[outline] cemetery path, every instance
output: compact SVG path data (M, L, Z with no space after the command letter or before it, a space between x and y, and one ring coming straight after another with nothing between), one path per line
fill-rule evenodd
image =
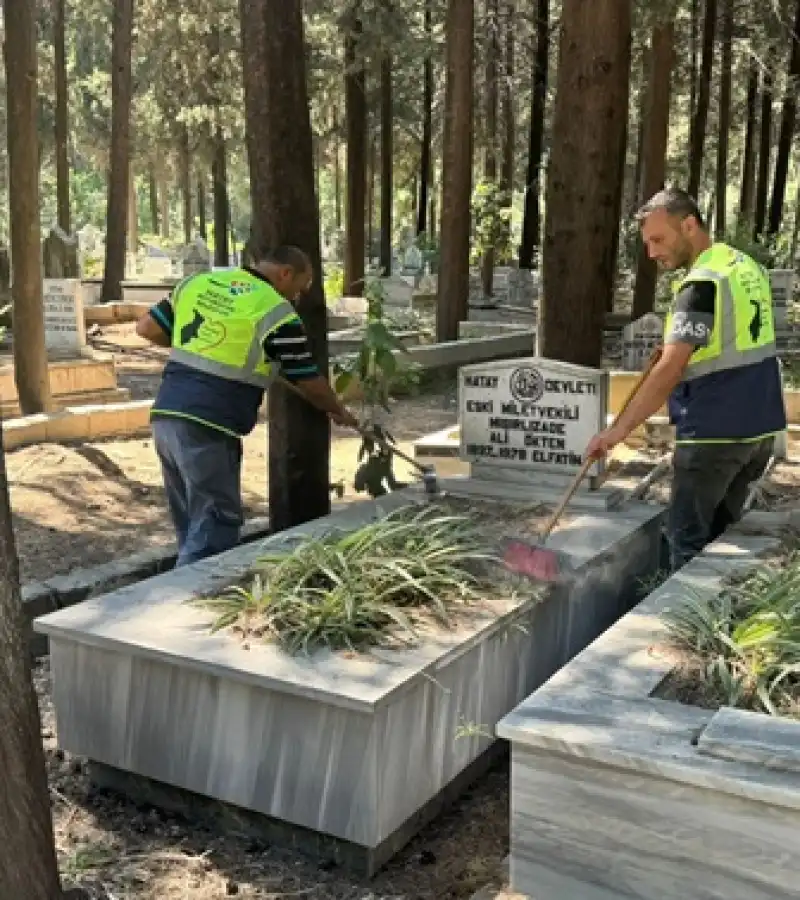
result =
M167 814L112 794L92 790L82 759L66 757L57 749L47 660L41 661L34 673L40 708L60 868L67 887L82 886L94 895L137 900L223 900L227 895L242 898L304 898L308 900L465 900L495 878L508 851L508 763L501 762L415 839L372 881L348 875L332 866L320 865L293 854L238 836L214 834L192 823L190 809L185 818Z
M7 464L13 516L23 583L69 572L77 568L93 566L149 548L170 545L174 538L162 490L160 471L151 440L140 438L69 446L43 444L7 453ZM390 423L402 448L410 453L412 441L426 433L446 427L455 421L455 395L451 392L405 399L395 405ZM262 422L245 442L243 489L247 517L267 515L267 467L268 445L266 425ZM365 495L356 494L352 485L360 439L337 427L331 449L331 481L343 483L345 500L365 499ZM395 472L402 480L411 480L412 474L406 465L399 461ZM444 474L465 470L457 460L439 470Z

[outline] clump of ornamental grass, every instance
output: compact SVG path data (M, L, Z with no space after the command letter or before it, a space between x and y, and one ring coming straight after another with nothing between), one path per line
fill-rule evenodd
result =
M663 614L673 642L688 654L705 680L704 687L723 704L778 715L800 717L800 553L796 552L779 565L760 566L718 594L694 594Z
M213 631L230 628L245 636L275 641L291 654L322 648L355 650L365 645L386 643L389 638L409 642L415 640L419 618L431 619L448 628L457 609L478 600L490 585L489 576L496 558L486 551L486 542L466 517L445 514L434 506L401 508L381 520L350 532L335 530L301 544L289 555L271 555L260 558L247 584L232 586L217 597L200 599L196 602L216 614Z

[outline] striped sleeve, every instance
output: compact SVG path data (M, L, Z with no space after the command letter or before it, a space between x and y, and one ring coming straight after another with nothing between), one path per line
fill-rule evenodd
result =
M305 329L299 317L294 317L269 334L264 343L264 351L269 360L280 365L282 375L290 382L296 382L319 376L319 370L311 354Z
M172 304L172 299L170 295L152 307L149 311L150 316L154 319L167 335L171 336L173 331L174 319L174 312Z

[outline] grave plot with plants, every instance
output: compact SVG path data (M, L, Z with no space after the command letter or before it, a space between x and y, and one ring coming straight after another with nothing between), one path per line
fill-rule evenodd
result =
M796 893L796 853L800 821L800 558L797 536L781 514L758 513L750 515L680 570L653 588L645 599L498 724L498 734L512 743L511 885L514 890L549 900L570 896L634 896L656 900L715 900L776 900Z
M497 500L491 484L473 485L468 497L440 496L428 502L422 492L396 491L202 563L168 573L40 619L35 627L49 636L59 747L92 760L96 780L153 796L154 785L215 799L269 824L270 841L298 846L371 874L490 765L499 749L492 732L497 721L630 608L639 578L657 569L660 513L646 506L620 519L610 512L565 521L548 543L577 552L578 577L547 585L505 571L499 560L507 537L535 541L548 510L543 507Z

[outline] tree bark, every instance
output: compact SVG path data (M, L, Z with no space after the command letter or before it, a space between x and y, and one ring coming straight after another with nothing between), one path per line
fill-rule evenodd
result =
M432 49L430 45L432 38L432 14L431 7L433 0L425 0L424 17L424 26L427 43L424 63L423 112L423 130L420 163L419 198L417 212L417 234L424 234L427 229L427 223L429 187L431 176L433 95L434 90Z
M122 284L125 274L125 264L129 169L130 159L130 119L132 95L132 64L133 0L114 0L112 21L111 136L107 215L105 268L102 290L103 302L122 302Z
M487 0L487 26L489 30L488 43L486 51L485 86L485 94L486 138L484 168L484 180L492 185L497 182L498 114L498 64L500 48L499 39L499 0ZM490 298L493 294L493 281L496 251L494 245L484 248L481 270L481 276L484 295Z
M159 188L158 193L160 206L161 234L163 238L169 239L171 234L171 209L170 182L167 175L161 174L159 181Z
M447 36L446 57L447 68L444 123L442 192L437 314L437 341L457 341L459 322L467 318L469 287L470 210L473 144L473 74L474 0L448 0L445 32Z
M505 66L503 88L504 133L502 175L502 187L508 194L510 200L513 188L515 153L515 117L513 83L515 60L514 25L515 9L514 0L506 0L505 13Z
M690 23L690 104L689 108L690 118L690 137L689 148L691 151L692 141L692 130L695 119L697 108L698 64L698 45L700 10L700 0L691 0Z
M365 232L367 149L367 118L365 88L366 74L363 60L357 59L358 39L362 31L360 1L356 0L351 6L345 41L345 107L347 139L346 240L344 267L344 293L349 296L362 296L364 287Z
M15 545L4 452L0 445L0 722L0 764L5 784L0 796L0 897L23 900L61 900L62 896L58 873L38 706L32 680L26 626L22 608L18 560ZM29 0L5 0L7 36L15 35L17 23L14 7L28 5Z
M797 187L795 201L795 215L789 251L789 258L792 263L797 260L798 248L800 245L800 162L797 163L795 176Z
M128 166L128 191L127 214L128 219L127 224L127 249L129 253L136 254L138 249L138 200L136 191L135 176L132 163Z
M715 236L717 240L723 240L727 225L727 202L729 139L731 112L733 36L733 0L722 0L721 17L721 37L722 47L719 104L718 150L716 180L716 218Z
M537 34L533 81L528 160L523 228L519 262L520 268L532 269L534 265L534 257L541 240L541 216L540 207L542 162L549 63L549 0L537 0Z
M243 30L243 52L248 150L258 149L250 158L254 229L272 245L289 244L303 248L311 258L315 276L311 290L298 301L298 311L304 321L313 355L321 372L328 373L327 318L322 282L318 207L314 193L312 136L307 88L302 0L239 0L242 19L249 27ZM327 515L330 510L329 475L329 418L278 385L271 389L269 399L269 496L271 527L277 531Z
M337 106L334 106L333 114L334 144L334 183L335 205L335 218L337 230L341 229L343 220L342 209L342 196L341 183L342 179L341 164L340 141Z
M381 62L381 220L380 267L385 275L391 275L392 263L393 177L393 126L392 59L388 53Z
M207 241L206 197L205 192L205 177L198 177L197 182L197 201L199 224L199 232L203 242Z
M70 184L68 153L68 111L65 30L65 0L53 0L54 30L55 92L55 138L57 217L59 227L68 235L71 231Z
M622 168L619 159L624 154L628 112L631 32L631 3L618 0L563 0L559 57L559 77L555 103L552 143L547 185L547 212L544 249L544 294L541 319L542 329L540 355L586 366L600 367L602 355L602 335L608 299L614 293Z
M149 199L152 234L159 235L159 208L158 185L153 164L150 164L148 176L149 184Z
M675 38L674 21L656 24L652 33L646 106L648 110L642 154L642 198L644 202L664 186L669 128L671 93L671 78L675 60ZM638 257L632 316L634 320L653 310L657 277L657 268L655 262L649 259L645 247L640 245Z
M227 170L226 147L225 140L221 127L217 125L214 141L214 158L212 164L213 198L214 258L214 266L225 267L229 266L228 221Z
M738 219L740 229L752 226L754 209L756 154L755 138L757 123L758 81L759 70L757 61L753 58L750 62L747 89L745 141L743 155L743 162Z
M29 415L49 411L51 403L44 325L39 200L39 142L37 128L37 68L35 6L27 0L5 0L5 40L4 51L7 96L6 100L11 254L13 278L12 291L15 380L22 414ZM22 892L6 896L27 896Z
M191 165L190 140L188 128L182 124L180 133L179 148L181 193L182 199L182 212L184 244L189 245L192 240L193 223L191 195Z
M784 95L774 174L773 189L770 208L768 231L769 235L776 235L780 230L783 212L794 132L797 115L797 97L800 90L800 0L796 0L795 13L788 67L787 87Z
M688 192L696 198L700 189L710 97L710 92L713 63L715 24L716 25L717 0L705 0L705 12L703 26L701 67L697 90L696 110L691 125L691 141L689 163L689 177Z
M765 228L770 169L772 141L772 122L773 80L771 66L774 60L773 54L769 52L766 64L762 72L761 105L761 115L758 158L758 167L756 187L754 225L754 237L757 241L763 235Z

